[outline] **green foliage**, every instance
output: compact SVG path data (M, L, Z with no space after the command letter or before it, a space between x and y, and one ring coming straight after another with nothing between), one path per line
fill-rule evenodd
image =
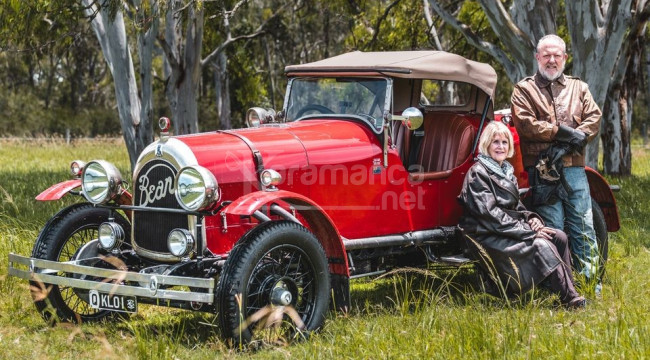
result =
M345 39L346 47L367 51L385 51L414 50L426 48L430 48L427 32L428 28L426 21L423 15L423 8L422 1L414 0L402 0L385 15L386 10L391 1L366 2L362 12L355 16L355 26L351 35ZM379 22L379 29L376 28Z
M610 234L610 254L602 298L591 298L586 310L575 312L555 308L553 296L539 290L519 299L505 300L485 295L473 288L474 275L470 270L406 269L375 279L359 279L352 282L352 306L348 314L331 313L323 330L305 341L288 346L268 343L260 345L256 350L235 351L219 338L215 315L176 310L143 305L138 313L125 322L117 323L48 326L40 317L32 305L27 282L7 276L6 261L0 272L0 351L5 358L98 359L140 359L159 358L196 359L232 358L291 359L305 358L380 359L542 358L556 359L579 358L609 359L614 358L645 358L650 351L650 263L648 234L650 230L650 203L646 190L650 185L650 149L635 146L634 151L634 175L629 179L608 179L623 188L616 195L621 216L621 231ZM71 195L54 202L36 202L33 197L51 184L67 179L68 161L74 159L105 159L114 162L125 175L129 166L128 157L121 141L78 141L68 145L53 141L25 142L0 140L0 158L13 160L0 162L0 258L6 259L9 251L28 255L40 228L57 210L80 199Z
M87 22L83 18L83 13L76 2L46 1L41 0L16 2L0 0L0 116L3 120L0 124L3 135L34 136L46 134L64 134L69 130L73 136L93 136L100 134L114 135L118 133L120 128L113 106L113 87L105 62L101 55L97 41Z
M37 137L47 135L65 136L68 131L71 137L92 137L100 135L119 135L121 131L119 120L116 111L100 107L85 108L76 112L68 107L55 106L49 109L44 108L41 100L37 98L35 94L25 89L19 89L15 91L9 91L0 88L0 133L4 136L11 135Z
M268 85L270 84L268 71L260 71L253 60L256 57L264 57L263 49L255 46L247 46L236 50L236 52L231 52L229 66L231 93L231 119L233 128L241 127L245 126L244 120L247 109L254 106L268 108L272 107L271 100L268 95ZM282 107L279 103L277 108Z

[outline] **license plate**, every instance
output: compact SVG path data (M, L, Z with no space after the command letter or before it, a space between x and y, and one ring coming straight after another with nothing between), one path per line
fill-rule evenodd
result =
M91 308L103 310L107 310L124 312L135 313L137 312L137 300L135 296L113 295L100 292L96 290L89 290L89 301Z

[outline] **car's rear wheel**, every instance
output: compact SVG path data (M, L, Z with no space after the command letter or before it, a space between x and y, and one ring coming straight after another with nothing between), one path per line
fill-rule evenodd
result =
M97 238L99 224L108 221L109 210L97 208L87 203L73 205L61 211L47 223L41 232L33 248L32 257L60 262L75 260L83 246ZM87 301L88 291L61 285L51 285L36 281L30 281L31 290L35 305L45 320L52 322L60 321L69 322L94 322L120 315L113 312L95 309L91 307ZM130 227L128 221L118 214L115 214L115 221L120 224L128 237Z
M328 267L324 250L314 235L301 225L287 221L265 222L249 232L232 250L225 265L216 290L219 312L220 323L224 336L239 344L246 343L265 334L275 337L279 336L287 340L299 334L306 334L310 331L318 329L323 323L328 306L330 285Z
M601 278L604 274L608 257L608 236L607 227L604 215L601 208L596 201L592 197L591 201L593 217L593 222L594 228L596 235L598 247L599 255L599 275Z

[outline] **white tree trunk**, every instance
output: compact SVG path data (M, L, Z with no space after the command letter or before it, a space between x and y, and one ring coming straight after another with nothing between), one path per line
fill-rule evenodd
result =
M428 0L423 0L423 7L425 19L427 23L429 30L429 35L436 45L436 49L440 51L444 51L439 38L431 13L430 5Z
M139 154L138 150L145 146L136 134L141 124L140 117L140 110L141 106L136 81L132 58L128 45L123 17L120 8L112 19L104 6L97 10L97 4L90 0L82 0L87 16L92 17L91 25L99 41L103 53L113 77L119 117L132 168L133 168Z
M198 106L197 99L201 70L201 61L200 57L202 46L204 15L204 8L196 8L192 5L186 7L179 1L173 1L168 4L166 17L165 40L161 44L165 53L166 87L166 93L172 114L172 121L176 135L198 132ZM180 34L184 22L185 24L185 35Z
M188 14L185 37L184 62L184 66L182 80L178 86L176 99L178 99L177 114L181 120L181 124L178 124L177 128L181 128L181 134L195 133L199 131L198 124L198 104L197 99L199 86L201 75L201 59L204 19L204 8L202 5L199 10L190 5Z
M603 124L602 139L604 149L603 164L606 173L618 175L631 175L631 144L632 111L636 92L641 81L641 60L643 56L644 46L643 41L647 26L641 26L640 28L632 27L628 33L624 48L619 58L611 80L603 115L606 120Z
M153 68L152 64L154 44L158 33L159 25L159 13L158 2L154 1L151 5L151 14L144 13L144 8L141 4L141 0L134 1L137 10L136 17L141 24L146 24L148 19L151 19L151 24L139 31L137 39L140 64L141 104L142 104L140 116L141 122L137 136L144 147L153 141L153 125L154 121L153 106ZM140 153L144 148L135 149Z
M274 71L275 67L273 60L274 58L271 53L271 46L267 38L263 38L263 42L265 50L266 59L266 63L269 85L269 93L268 98L269 96L271 108L277 110L276 105L275 96L276 82L275 84L276 75ZM327 49L325 52L327 53Z
M230 96L229 87L229 78L227 68L227 57L225 51L222 51L217 57L216 61L213 61L216 102L216 106L219 120L219 129L232 129L231 116Z
M602 10L597 1L589 0L576 0L565 3L567 20L572 43L573 69L572 73L589 84L592 95L601 108L604 109L610 86L611 75L613 75L618 58L623 48L623 42L632 19L631 8L632 0L605 1ZM588 166L596 168L599 148L599 140L605 127L604 121L616 121L606 114L601 123L601 131L596 138L586 147L586 160ZM613 109L617 103L618 94L612 94L608 97L615 104L608 104L608 109ZM615 149L604 147L605 153L610 152L614 153ZM620 148L621 144L617 144L615 148Z
M484 40L472 30L471 26L462 23L450 12L446 9L436 0L428 0L431 7L444 21L462 33L468 42L480 50L489 54L503 66L509 78L512 82L516 82L520 79L530 74L528 69L532 63L528 57L524 57L516 58L517 54L528 53L535 60L530 49L535 49L520 31L512 31L516 27L509 15L501 10L503 5L498 1L480 0L486 14L492 14L501 18L493 22L490 19L492 26L497 25L503 28L492 28L497 34L512 33L511 36L501 38L508 52L504 51L497 45ZM520 48L516 52L510 52L513 48Z

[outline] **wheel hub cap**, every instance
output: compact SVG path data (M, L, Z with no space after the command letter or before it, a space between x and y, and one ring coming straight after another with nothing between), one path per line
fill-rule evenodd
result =
M290 291L280 287L273 289L271 297L271 303L274 305L285 306L290 305L293 299L293 296Z

